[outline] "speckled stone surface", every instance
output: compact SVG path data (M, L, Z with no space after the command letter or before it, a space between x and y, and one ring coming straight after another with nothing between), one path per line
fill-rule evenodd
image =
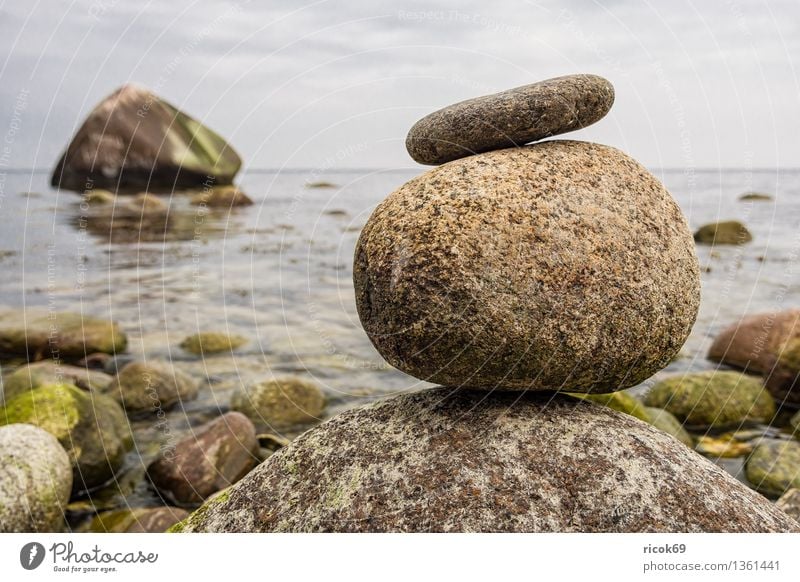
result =
M205 505L172 530L201 532L318 531L421 532L425 531L594 532L755 532L800 531L799 525L765 499L670 436L630 416L565 395L494 393L438 388L417 393L401 395L341 414L309 431L270 458L222 495Z
M664 187L637 162L614 148L585 142L551 141L540 144L472 156L435 168L403 185L378 206L361 233L354 257L354 283L359 317L370 339L390 364L418 378L439 384L525 390L566 390L572 392L609 392L636 385L666 365L685 341L694 322L700 299L699 270L692 237L681 211Z
M419 120L408 133L406 147L412 158L421 164L436 165L477 153L518 146L585 127L599 120L607 114L614 102L614 89L610 82L601 77L593 75L568 75L465 101L443 108Z
M199 504L214 493L236 482L255 466L258 445L255 429L251 421L241 413L230 412L195 429L148 467L148 476L157 489L168 498L179 504Z
M35 426L27 424L13 424L0 427L0 533L17 532L58 532L64 529L63 507L68 503L72 486L72 469L68 455L54 436Z

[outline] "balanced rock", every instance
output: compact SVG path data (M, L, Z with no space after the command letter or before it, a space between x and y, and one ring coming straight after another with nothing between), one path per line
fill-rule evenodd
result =
M750 373L764 374L766 387L773 395L779 404L800 407L800 389L794 389L800 379L800 310L793 309L775 313L761 313L745 317L740 321L727 327L717 335L710 348L707 356L710 360L738 368Z
M770 422L776 411L775 403L769 393L764 389L760 380L737 372L729 371L709 371L696 373L676 375L665 379L654 385L645 397L645 403L650 406L666 409L687 425L702 427L722 428L739 425L748 422Z
M752 240L752 235L743 223L732 220L730 221L723 221L704 225L695 232L694 237L695 241L701 244L716 245L735 245L744 244Z
M422 164L437 165L478 153L505 148L520 146L552 136L583 128L599 120L607 114L614 102L614 89L610 82L601 77L593 75L568 75L465 101L441 109L418 121L407 134L406 147L412 158Z
M158 187L165 188L201 186L210 180L217 184L230 184L242 164L239 156L222 137L143 87L124 85L96 106L78 130L54 169L51 181L53 186L82 192L89 185L100 188L127 188Z
M0 403L20 393L49 384L69 383L85 390L96 391L102 391L111 383L112 379L110 375L83 367L61 364L52 360L46 360L22 366L3 378L0 394Z
M288 376L245 386L234 394L231 400L231 408L242 413L258 426L264 426L272 428L285 428L293 425L311 423L319 420L325 409L326 399L321 389L312 382L292 376Z
M194 399L198 393L198 383L187 374L164 362L131 362L123 367L106 389L106 393L121 403L126 412L133 414L145 412L158 412L169 408L180 402Z
M483 532L745 532L800 531L798 524L766 500L671 437L630 416L564 395L496 393L441 388L401 395L341 414L304 434L264 462L218 498L209 502L170 531L223 532L310 532L314 531L409 532L434 531Z
M124 351L127 344L127 338L114 322L74 313L27 311L29 312L8 311L0 313L0 353L23 356L30 360L36 360L44 358L81 358L92 352L114 353Z
M27 424L11 424L0 428L0 533L19 532L60 532L64 525L63 507L68 503L72 487L72 468L67 454L55 437L38 427Z
M745 470L748 481L758 490L767 495L778 497L791 488L800 488L800 442L793 440L765 440L756 446L745 463Z
M97 515L84 527L82 531L98 533L162 533L175 524L186 518L190 514L185 510L178 508L165 506L153 508L129 508L104 512Z
M669 363L690 333L700 303L699 269L690 232L681 211L664 187L637 162L614 148L585 142L551 141L540 144L470 156L433 169L403 185L378 206L363 229L356 247L353 274L359 317L371 341L390 364L411 375L434 383L494 389L541 390L567 389L572 392L610 392L638 384Z
M114 400L101 394L90 393L68 384L54 384L44 386L22 393L7 401L5 408L0 409L0 425L22 423L35 425L55 436L69 455L73 474L72 485L75 492L92 489L108 481L123 464L125 454L131 443L131 435L129 426L122 410Z
M199 504L214 493L223 489L236 482L255 466L258 443L253 423L245 416L237 412L230 412L194 430L186 437L177 443L174 449L167 452L148 467L148 476L157 489L168 498L180 504Z

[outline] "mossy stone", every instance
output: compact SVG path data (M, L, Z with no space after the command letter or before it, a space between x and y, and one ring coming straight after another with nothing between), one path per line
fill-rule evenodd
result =
M666 409L686 425L704 427L722 428L750 421L757 422L769 422L775 414L775 403L770 395L763 387L759 379L732 371L709 371L670 377L656 384L646 395L644 403L648 406Z
M64 527L63 511L69 500L72 484L72 470L69 457L55 437L41 428L27 424L11 424L0 428L0 533L17 532L61 532Z
M181 343L179 347L188 352L197 355L212 354L230 352L240 347L248 342L247 338L237 335L218 332L202 332L185 338Z
M77 491L95 488L109 480L123 464L126 451L132 443L130 428L123 412L118 403L105 395L89 393L71 384L51 384L20 394L9 400L4 408L0 409L0 424L26 423L38 426L56 437L69 455L73 470L73 490Z
M650 422L650 417L644 406L638 399L626 392L621 391L604 394L572 394L570 395L588 400L635 417L646 422Z
M325 396L319 387L312 382L292 376L287 376L243 387L233 395L231 402L232 409L245 414L258 426L265 426L274 428L314 422L319 420L325 408Z
M252 199L244 192L236 186L217 186L203 191L193 196L190 201L191 205L205 206L211 208L227 208L249 206L253 204Z
M115 353L124 351L127 345L127 338L115 323L75 313L61 313L21 312L14 311L0 313L0 353L25 356L29 360L38 360L44 358L81 358L92 352Z
M701 244L718 245L738 245L747 243L752 240L752 236L746 226L738 221L733 220L729 221L723 221L704 225L695 232L694 237L695 241Z
M104 512L97 515L83 527L82 531L98 533L162 533L172 526L189 516L189 512L180 508L168 507L158 507L156 508L128 508Z
M85 390L101 391L107 387L113 379L110 375L78 366L72 366L49 360L23 365L7 376L3 378L0 404L16 395L48 384L69 383Z
M157 413L173 406L179 402L194 399L198 393L198 383L190 376L164 362L131 362L122 368L106 389L106 393L118 401L129 414L149 412Z
M691 436L684 428L680 421L670 412L661 408L651 407L645 407L649 423L656 428L676 438L676 439L690 447L694 444Z
M740 201L769 201L774 200L772 196L768 194L757 192L749 192L741 195L739 198Z
M794 441L771 440L763 441L757 445L747 460L745 466L747 479L758 491L771 496L779 496L791 488L800 488L800 443Z

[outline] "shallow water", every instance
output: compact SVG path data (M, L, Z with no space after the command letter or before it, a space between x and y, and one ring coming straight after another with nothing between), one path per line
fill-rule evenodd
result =
M357 320L352 285L352 254L359 231L377 202L419 172L357 171L326 175L304 172L249 172L238 181L257 205L232 211L206 212L190 205L184 193L169 197L170 210L167 220L145 220L141 236L137 221L101 217L81 206L78 194L51 190L48 173L8 173L0 191L0 268L0 307L46 308L112 317L129 336L129 353L136 358L168 359L203 382L200 398L170 414L167 428L147 419L135 421L138 448L130 454L128 477L122 476L127 502L136 505L155 501L140 475L162 446L227 407L231 391L240 384L268 378L273 374L296 373L318 381L329 397L328 415L377 398L427 385L388 367L377 354ZM719 330L745 313L781 310L798 304L800 281L796 266L800 252L800 171L657 171L684 211L693 229L709 221L737 218L748 224L755 241L740 247L699 247L704 295L697 323L679 358L643 386L669 373L713 368L704 358L710 341ZM232 355L210 356L202 361L177 347L186 335L203 330L226 331L250 338L252 342ZM739 202L738 195L753 190L775 195L774 202ZM309 180L328 180L340 187L314 190L303 186ZM125 503L114 495L110 505Z

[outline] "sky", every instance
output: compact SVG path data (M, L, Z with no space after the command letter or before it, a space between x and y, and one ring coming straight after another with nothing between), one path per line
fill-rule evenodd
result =
M629 0L402 2L383 0L339 1L270 0L260 1L0 0L0 162L7 167L50 169L93 105L125 82L140 83L223 135L241 155L248 169L416 168L404 147L405 134L415 121L438 108L469 98L571 73L601 74L615 84L616 102L607 117L590 127L566 136L616 146L651 168L746 168L800 167L800 76L795 68L800 54L800 11L795 0Z

